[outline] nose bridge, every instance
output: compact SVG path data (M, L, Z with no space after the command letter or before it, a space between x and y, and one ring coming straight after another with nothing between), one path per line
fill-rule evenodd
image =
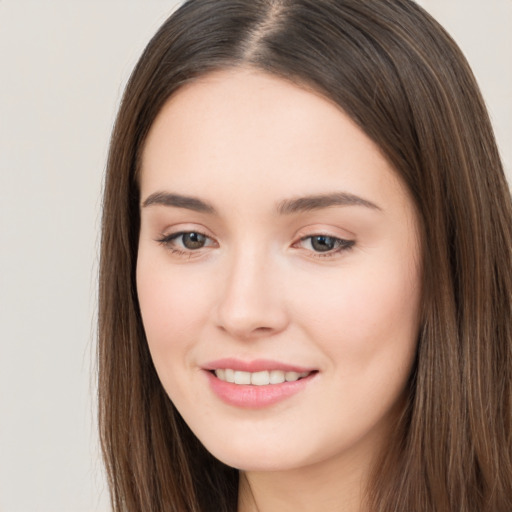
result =
M251 243L245 243L232 250L227 259L223 285L219 298L217 317L218 326L222 329L239 338L244 338L272 334L284 329L287 323L283 286L283 282L280 278L279 266L275 255L262 245Z

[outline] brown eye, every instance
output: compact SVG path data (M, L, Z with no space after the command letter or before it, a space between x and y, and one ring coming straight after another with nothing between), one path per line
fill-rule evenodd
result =
M319 235L317 236L310 237L311 242L311 246L315 251L320 252L325 252L330 251L336 248L340 241L339 239L333 237L327 236Z
M167 249L175 253L188 253L208 247L212 247L216 245L214 241L209 237L201 233L192 231L188 232L178 232L164 236L156 241L162 245Z
M320 235L315 235L304 237L299 241L298 246L299 246L310 251L315 255L320 256L335 256L339 253L351 249L355 244L355 240L347 240L327 235Z
M183 245L186 249L193 250L199 249L205 246L207 241L207 237L199 233L193 232L179 234L176 238L177 239L181 237L181 241Z

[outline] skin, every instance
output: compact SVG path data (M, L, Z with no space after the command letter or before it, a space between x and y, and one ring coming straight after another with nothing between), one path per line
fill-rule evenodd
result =
M251 68L214 72L180 89L164 106L151 128L143 153L141 172L141 226L137 270L137 286L143 320L153 361L165 390L198 438L220 460L241 470L239 511L362 510L362 498L372 462L383 444L403 403L404 390L414 361L419 325L421 262L415 206L395 172L374 143L338 107L320 95ZM266 407L249 409L225 403L210 388L204 365L227 356L246 361L264 358L317 370L299 393ZM283 204L304 196L328 195L334 192L349 194L352 201L306 210L283 211ZM197 203L160 204L157 192L196 198L212 207L197 211ZM176 234L197 231L205 236L203 247L191 248L190 238Z

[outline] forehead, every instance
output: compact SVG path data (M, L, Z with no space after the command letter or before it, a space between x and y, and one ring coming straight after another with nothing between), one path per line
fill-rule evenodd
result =
M207 194L224 186L235 187L240 198L246 192L249 199L259 194L271 200L273 192L290 196L308 193L325 193L327 188L350 189L351 193L360 195L371 194L378 198L383 192L404 191L398 177L380 150L338 106L318 93L268 74L250 69L233 69L209 74L181 88L164 105L149 132L143 152L141 181L142 195L151 193L160 188L178 189L185 193L192 189L194 193Z
M280 143L300 136L311 137L313 127L317 132L320 125L328 129L328 121L345 114L339 107L314 91L306 89L291 82L251 68L236 68L214 72L203 76L180 88L165 104L154 121L146 145L144 155L149 147L162 141L163 136L168 142L173 138L179 138L182 147L184 142L206 146L207 141L222 146L221 141L228 143L247 139L255 148L266 143L266 151L259 154L262 158ZM205 139L204 134L209 131L209 137ZM276 129L279 133L279 138L275 138ZM262 131L262 123L266 127Z

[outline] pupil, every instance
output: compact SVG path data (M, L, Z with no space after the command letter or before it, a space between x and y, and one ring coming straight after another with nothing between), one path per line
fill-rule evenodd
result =
M335 245L335 239L331 237L325 236L316 236L312 238L311 243L314 250L320 252L326 252L334 249Z
M198 249L204 247L206 237L198 233L188 233L183 235L183 245L188 249Z

